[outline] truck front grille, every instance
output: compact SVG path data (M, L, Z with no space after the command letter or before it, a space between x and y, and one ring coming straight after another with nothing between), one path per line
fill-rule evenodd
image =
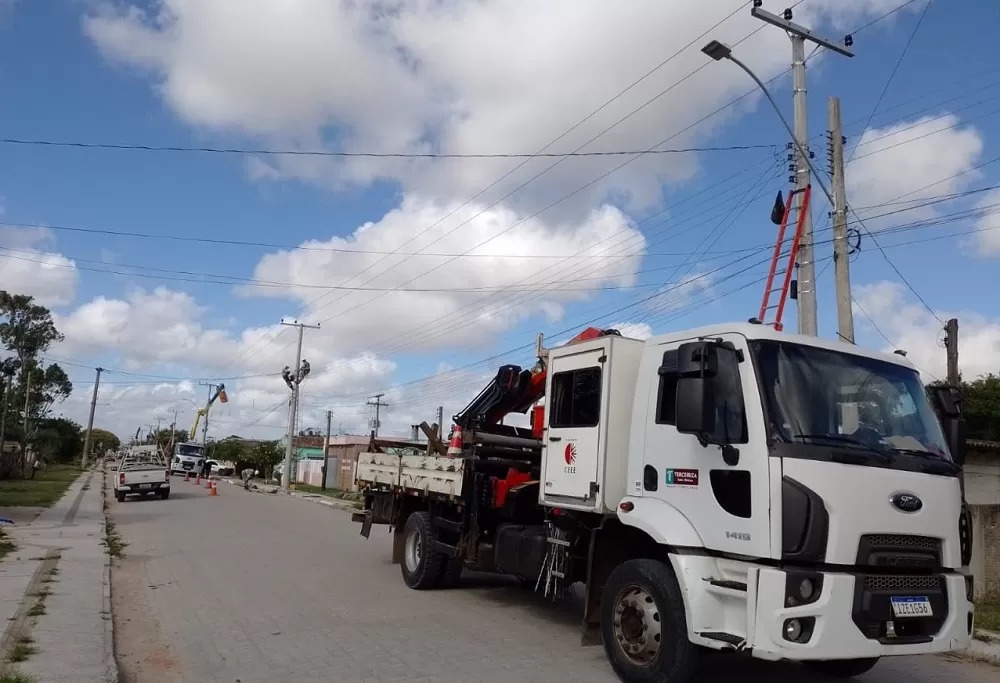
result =
M866 575L863 588L867 591L933 591L942 589L942 578L938 576L904 575Z
M856 565L864 567L879 567L899 570L914 569L939 569L942 565L942 540L937 538L915 535L889 534L867 534L860 537Z

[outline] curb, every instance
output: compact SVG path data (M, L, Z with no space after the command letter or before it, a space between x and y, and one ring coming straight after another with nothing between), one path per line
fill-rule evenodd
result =
M1000 634L977 630L969 647L965 650L959 653L963 657L996 665L1000 665Z
M118 668L114 647L114 625L112 611L111 554L105 551L102 586L102 611L106 614L104 631L105 639L105 680L109 683L118 683L120 679L120 672ZM101 492L103 520L101 527L101 537L106 539L107 533L108 509L104 509L107 502L107 474L102 464L98 471L101 477Z

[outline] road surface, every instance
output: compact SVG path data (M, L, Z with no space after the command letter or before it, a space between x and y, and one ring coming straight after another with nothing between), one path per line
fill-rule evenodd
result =
M462 589L430 592L409 591L401 581L399 567L390 563L390 538L383 527L375 527L370 541L363 540L346 512L292 498L246 491L221 482L218 497L210 497L205 489L175 479L171 499L111 501L111 516L127 545L123 561L113 574L114 623L119 660L127 681L134 683L185 681L243 683L290 681L473 683L530 682L612 683L616 680L599 648L579 647L579 605L569 601L555 605L500 580L465 577ZM996 682L998 669L952 657L926 657L884 661L861 680L870 683ZM699 679L707 683L820 682L799 667L716 656Z

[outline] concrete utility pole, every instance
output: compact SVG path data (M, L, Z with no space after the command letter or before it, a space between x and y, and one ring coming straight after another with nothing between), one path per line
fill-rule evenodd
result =
M91 436L97 401L100 378L104 368L96 367L96 376L85 437L83 451L81 458L81 468L85 469L87 465L87 460L91 442Z
M206 383L202 382L198 384L208 387L208 397L206 403L205 411L203 416L202 433L202 446L207 449L207 434L209 422L210 403L211 403L213 391L215 390L216 385L213 383Z
M280 325L298 327L298 334L297 351L294 375L286 368L282 375L292 392L290 399L288 429L284 470L282 481L282 489L288 492L292 471L293 443L295 432L296 417L299 404L299 386L301 382L309 372L308 363L302 360L302 349L304 329L320 329L320 325L310 325L296 321L287 322L281 319Z
M376 411L374 420L371 426L373 429L375 437L377 437L380 425L380 411L381 407L388 407L389 404L381 402L381 398L386 394L380 393L369 398L367 405L375 407Z
M0 375L0 400L2 400L2 405L0 405L0 459L4 451L6 431L6 421L9 410L9 397L13 379L13 370L10 374Z
M796 157L794 181L798 192L794 194L797 210L801 212L805 188L810 184L811 156L808 146L806 71L805 42L809 41L845 56L854 57L853 52L849 49L853 42L852 36L845 37L844 44L838 44L814 34L807 28L792 22L792 9L785 9L781 17L761 9L759 0L755 0L751 15L756 18L785 30L791 40L792 46L793 96L794 112L794 140L796 144ZM802 226L802 232L798 254L798 287L797 292L799 333L814 336L818 334L813 228L810 212L807 209Z
M443 440L445 437L443 423L443 406L439 406L437 409L438 438Z
M326 436L323 449L323 460L321 484L321 489L325 490L327 482L328 460L328 449L331 436L332 418L332 410L327 410L327 419Z
M829 150L832 176L832 187L834 202L831 214L832 219L838 329L838 334L841 340L852 344L855 342L854 331L847 221L847 207L845 182L844 139L841 120L840 101L838 97L828 97Z
M958 320L954 318L947 320L945 327L945 336L944 340L947 356L947 383L952 387L956 389L960 387L961 380L958 363L959 359L959 353L958 349L959 339Z

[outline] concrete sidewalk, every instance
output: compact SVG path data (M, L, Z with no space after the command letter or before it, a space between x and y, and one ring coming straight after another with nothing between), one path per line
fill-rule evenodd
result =
M6 651L21 639L29 638L36 651L25 661L12 667L47 683L60 683L72 681L115 682L119 679L114 657L110 594L110 557L105 548L104 481L103 471L99 468L85 473L72 484L63 498L25 527L14 527L12 535L18 549L0 564L0 617L6 617L2 645Z

